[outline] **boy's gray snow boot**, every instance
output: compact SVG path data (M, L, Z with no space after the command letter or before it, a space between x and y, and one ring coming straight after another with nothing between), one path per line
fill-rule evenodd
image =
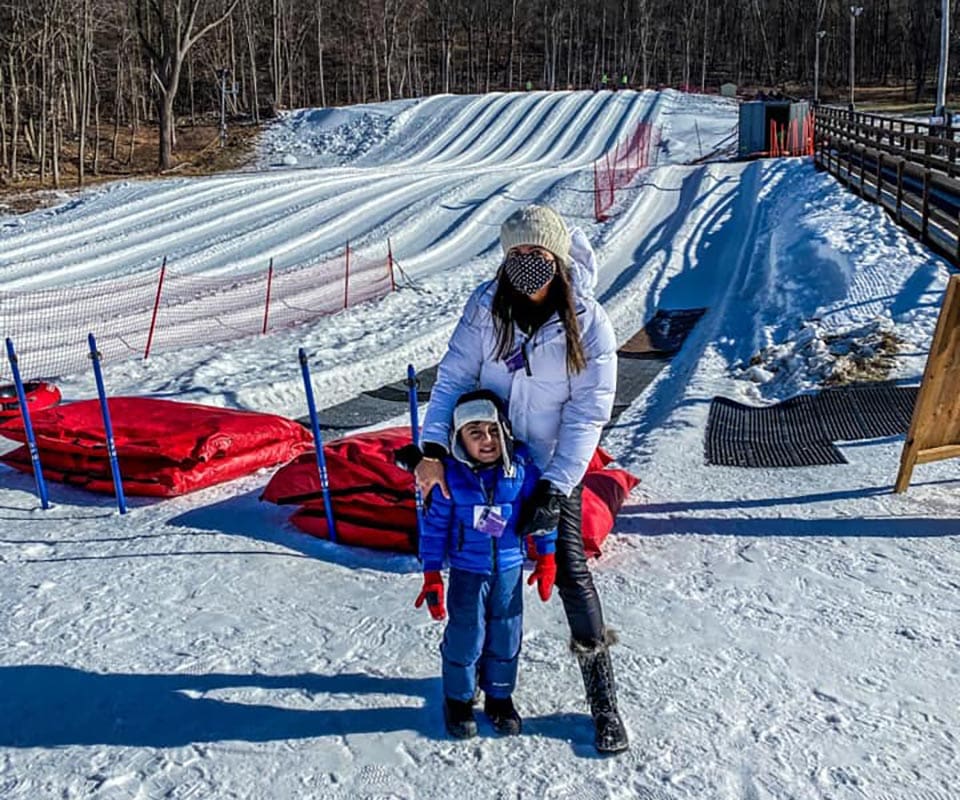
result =
M577 658L582 674L587 697L595 727L595 748L602 753L618 753L626 750L629 746L627 731L619 714L617 706L615 681L609 646L617 640L613 631L607 630L604 641L593 645L587 645L577 642L572 642L571 647Z

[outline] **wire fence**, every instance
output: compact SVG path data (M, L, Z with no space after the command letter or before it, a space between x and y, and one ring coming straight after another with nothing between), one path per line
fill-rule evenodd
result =
M384 296L396 288L391 254L385 259L360 258L348 247L334 259L295 269L275 270L271 262L261 274L235 278L179 274L165 263L158 273L142 273L62 288L24 292L0 292L0 337L14 340L21 374L31 379L48 379L84 370L88 361L87 333L95 332L103 358L114 360L135 357L148 358L151 353L167 352L198 344L232 341L310 322L357 304ZM0 360L0 383L12 379L6 360Z

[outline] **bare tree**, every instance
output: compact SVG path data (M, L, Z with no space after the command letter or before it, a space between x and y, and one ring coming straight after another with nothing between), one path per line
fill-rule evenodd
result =
M812 90L816 33L822 30L820 77L824 93L847 84L849 5L841 0L789 3L784 0L505 0L364 0L350 4L316 0L0 0L0 180L60 180L60 171L76 167L79 182L101 167L100 125L112 125L112 145L101 156L116 169L132 163L143 125L157 125L160 169L172 166L177 115L190 113L200 125L219 111L217 70L228 66L240 92L229 99L229 110L258 123L269 94L274 105L332 105L443 92L512 90L534 77L542 87L596 87L602 74L640 86L694 84L707 91L726 80L764 88L790 80L794 94ZM858 24L858 82L885 85L894 82L919 99L927 96L936 66L934 0L871 0Z
M222 23L232 12L239 0L230 0L229 5L219 16L204 24L195 32L197 16L205 0L134 0L140 40L151 66L151 83L154 90L160 135L159 152L159 167L161 171L172 168L175 126L174 105L180 83L182 66L188 52L202 37Z

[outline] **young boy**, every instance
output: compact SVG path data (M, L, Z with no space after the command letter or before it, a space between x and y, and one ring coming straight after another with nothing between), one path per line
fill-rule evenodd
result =
M478 682L485 695L484 711L499 734L519 735L522 721L513 704L522 632L522 602L521 581L524 547L517 532L521 505L532 494L540 474L524 444L514 441L497 395L484 389L462 395L454 409L449 454L443 460L449 499L436 487L428 498L419 550L424 572L424 584L415 604L418 609L425 600L434 619L443 619L449 609L449 619L441 645L445 725L454 738L471 738L478 732L472 706ZM556 573L554 557L556 530L534 535L538 564L530 582L537 581L541 598L547 600ZM445 610L441 570L447 560L450 566L449 591Z

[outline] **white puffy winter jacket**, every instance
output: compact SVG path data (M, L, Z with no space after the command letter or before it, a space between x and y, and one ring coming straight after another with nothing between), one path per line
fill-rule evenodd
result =
M610 419L616 387L616 338L608 316L591 293L596 280L596 263L592 249L581 230L572 231L571 267L581 333L587 364L582 373L571 375L567 373L565 333L559 318L555 313L530 338L515 328L515 343L525 349L528 365L511 373L505 363L496 359L496 338L491 308L497 281L488 281L477 288L469 299L438 368L438 375L424 419L422 440L449 447L450 424L455 403L462 393L479 388L489 389L506 401L515 438L527 443L544 478L568 496L583 477L599 441L603 425Z

